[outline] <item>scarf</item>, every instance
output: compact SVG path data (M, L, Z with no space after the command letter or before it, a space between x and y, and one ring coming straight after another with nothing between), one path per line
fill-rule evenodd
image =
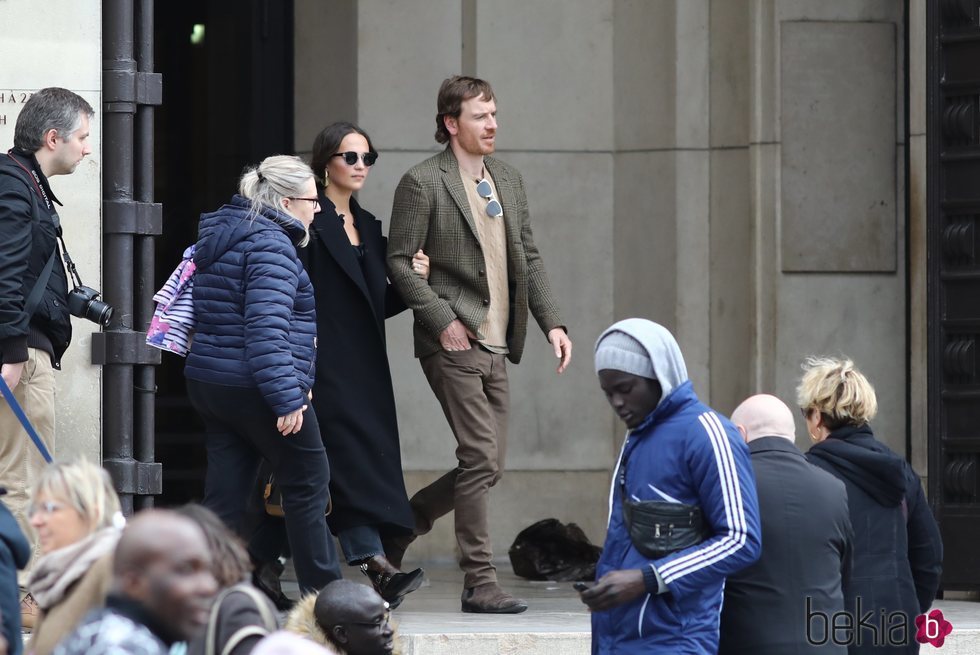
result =
M63 600L71 586L85 575L95 562L113 551L122 531L112 527L99 530L79 541L55 550L42 556L37 562L27 581L27 587L41 609L46 611Z

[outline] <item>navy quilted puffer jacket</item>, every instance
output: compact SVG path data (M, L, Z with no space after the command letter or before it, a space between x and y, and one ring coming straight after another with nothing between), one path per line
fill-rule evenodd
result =
M312 386L316 353L316 325L313 289L308 276L297 256L295 245L306 235L300 222L287 214L267 210L248 221L250 201L236 194L231 202L212 213L201 215L194 261L197 267L194 279L193 295L197 324L192 346L186 361L185 377L203 382L259 389L276 416L284 416L308 403L306 395Z

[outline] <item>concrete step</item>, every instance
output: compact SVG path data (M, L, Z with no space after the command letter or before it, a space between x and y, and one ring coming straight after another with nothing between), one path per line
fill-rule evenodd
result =
M460 595L462 591L462 574L454 567L430 567L426 569L429 584L409 596L395 613L404 654L444 655L463 653L470 655L501 653L587 655L590 651L590 616L569 583L533 582L517 578L508 572L500 572L500 583L507 590L528 602L529 610L518 615L490 615L461 613L460 608Z
M394 613L402 651L406 655L488 655L499 653L586 655L591 652L590 616L569 583L535 582L516 577L505 560L498 563L498 576L503 587L528 601L529 610L519 615L487 615L467 614L460 612L460 596L462 589L462 575L452 562L406 563L406 570L420 564L426 570L427 584L409 596ZM922 645L921 654L936 652L942 655L977 655L980 651L980 602L960 601L937 601L936 605L954 628L940 650L928 645ZM345 566L344 577L367 584L367 579L355 568ZM295 583L286 581L283 589L292 597L297 591ZM285 578L291 579L291 571L287 570Z

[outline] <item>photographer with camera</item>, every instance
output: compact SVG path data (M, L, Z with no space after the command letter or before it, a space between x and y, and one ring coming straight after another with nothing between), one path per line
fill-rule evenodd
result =
M0 374L49 451L55 452L55 372L71 340L70 310L89 318L106 319L112 308L93 312L94 292L84 287L75 289L70 303L67 274L59 256L58 240L61 232L55 204L61 204L50 189L48 177L73 173L83 158L92 152L88 139L94 110L86 100L69 90L51 87L35 92L23 106L15 125L14 148L0 158ZM39 451L29 439L10 405L0 398L0 485L9 491L4 500L38 553L38 542L27 518L30 491L45 464ZM21 611L25 627L31 627L38 608L29 595L22 598ZM30 565L19 580L22 590Z

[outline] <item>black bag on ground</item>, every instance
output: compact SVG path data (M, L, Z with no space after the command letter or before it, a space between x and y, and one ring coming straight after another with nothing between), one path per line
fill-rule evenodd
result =
M515 574L526 579L563 581L594 580L596 564L603 549L590 542L580 527L574 523L563 524L555 518L549 518L537 522L521 531L517 536L509 550L509 557Z

